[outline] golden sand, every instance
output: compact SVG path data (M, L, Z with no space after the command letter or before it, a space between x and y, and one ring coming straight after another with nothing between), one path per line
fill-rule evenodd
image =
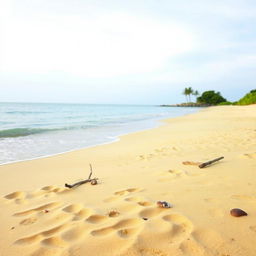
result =
M124 136L117 142L41 159L0 166L1 177L0 194L0 256L9 256L151 256L256 256L256 105L243 107L229 106L207 108L195 114L167 120L161 127ZM84 184L74 189L65 188L64 183L74 183L87 178L90 172L89 163L93 166L93 177L100 178L97 185ZM202 170L195 165L183 165L183 161L204 162L222 156L226 158ZM241 208L249 215L237 218L230 215L231 208ZM160 200L173 204L172 208L160 208L156 203Z

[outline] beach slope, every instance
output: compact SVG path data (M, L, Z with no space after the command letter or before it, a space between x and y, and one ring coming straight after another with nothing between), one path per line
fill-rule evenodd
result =
M122 136L120 141L50 157L0 166L1 179L0 184L0 256L7 256L76 256L189 256L255 256L256 228L256 105L249 106L226 106L206 108L197 113L167 120L158 128ZM93 171L92 176L99 179L97 185L85 184L72 189L66 188L65 183L71 184L87 178L90 172L90 163ZM195 165L183 164L183 162L204 162L224 155L223 160L202 169ZM230 215L231 208L239 208L247 212L248 216L234 217ZM160 208L156 203L160 200L171 203L172 208Z

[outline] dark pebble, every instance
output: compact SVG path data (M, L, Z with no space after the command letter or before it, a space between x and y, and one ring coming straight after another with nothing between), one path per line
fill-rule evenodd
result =
M97 185L97 180L91 180L91 185Z
M238 208L235 208L231 210L230 213L232 216L236 217L247 216L248 214L244 211Z

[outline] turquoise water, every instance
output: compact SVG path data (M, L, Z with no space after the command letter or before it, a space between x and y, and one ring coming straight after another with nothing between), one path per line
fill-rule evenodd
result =
M21 103L0 103L0 163L6 163L51 155L95 145L110 142L116 140L120 135L155 127L159 124L159 120L171 117L179 116L197 111L197 108L167 108L156 106L126 105L74 104Z

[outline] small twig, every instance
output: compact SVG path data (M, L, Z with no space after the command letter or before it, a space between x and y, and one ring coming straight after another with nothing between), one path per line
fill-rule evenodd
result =
M88 179L90 179L92 174L92 165L90 163L90 173Z
M222 159L224 159L224 157L220 157L218 158L217 158L207 162L205 162L199 165L199 168L203 168L212 164L213 163L214 163Z
M71 185L66 183L65 186L65 187L72 188L76 186L79 186L86 183L91 182L95 180L98 180L98 178L94 178L92 179L88 179L75 183Z
M98 178L95 178L91 179L92 173L92 167L90 163L90 173L88 179L84 180L81 181L73 184L67 184L66 182L65 187L72 188L78 186L79 186L86 183L91 182L92 185L98 184L97 183Z

